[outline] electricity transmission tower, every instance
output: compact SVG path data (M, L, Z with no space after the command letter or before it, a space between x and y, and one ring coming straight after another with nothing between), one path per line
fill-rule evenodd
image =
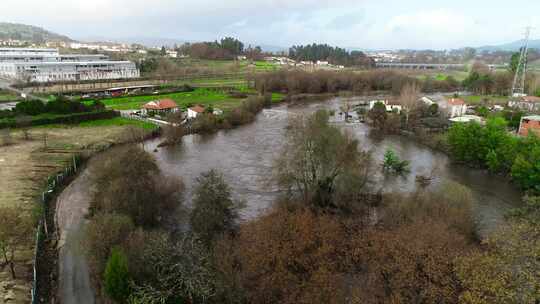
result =
M520 51L520 56L518 65L516 68L515 75L512 88L512 97L518 97L525 96L525 83L527 64L528 45L529 41L530 32L532 28L527 26L525 33L524 45Z

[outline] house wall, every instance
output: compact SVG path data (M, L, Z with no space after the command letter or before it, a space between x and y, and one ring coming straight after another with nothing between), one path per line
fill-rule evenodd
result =
M187 118L196 118L198 114L197 112L193 111L190 109L188 109L187 114Z
M529 132L534 132L538 135L540 136L540 121L538 120L532 120L522 119L520 126L519 132L518 132L520 136L527 136Z

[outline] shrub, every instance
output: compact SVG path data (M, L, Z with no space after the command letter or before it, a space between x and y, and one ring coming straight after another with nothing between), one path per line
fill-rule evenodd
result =
M44 103L40 100L30 100L26 101L23 101L16 104L15 108L15 112L33 116L36 115L41 114L46 112L46 107Z
M393 173L402 174L408 172L409 170L408 165L409 167L409 161L405 160L402 161L393 150L389 149L385 152L383 164L383 169L386 171L395 172Z
M104 289L107 295L112 299L118 302L122 303L126 301L130 295L128 261L122 250L118 248L113 248L107 263L104 276Z

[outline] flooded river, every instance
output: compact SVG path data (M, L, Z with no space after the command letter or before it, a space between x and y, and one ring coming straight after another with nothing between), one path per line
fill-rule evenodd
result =
M397 176L387 177L379 170L373 170L372 181L377 190L381 189L385 192L397 191L406 192L414 191L416 185L415 178L416 174L430 174L435 167L436 176L432 186L448 180L455 181L467 186L472 190L475 202L474 209L480 235L483 235L494 228L509 208L517 206L520 201L520 192L502 177L491 175L481 170L476 170L452 163L446 155L419 144L407 138L398 136L387 136L379 140L369 137L370 127L361 123L345 123L339 116L340 99L301 105L283 105L264 110L258 115L255 122L232 130L221 131L212 135L186 135L182 146L160 148L153 153L165 174L181 176L187 187L186 200L189 205L192 187L200 173L216 168L223 173L226 180L232 188L234 197L245 201L247 205L242 214L244 218L251 218L268 208L279 193L277 188L268 180L272 173L273 160L278 156L284 139L285 130L289 115L312 113L318 109L332 109L337 110L332 122L350 130L360 141L360 149L372 151L374 162L381 163L385 150L392 149L402 158L410 161L411 173L403 177ZM146 143L146 150L153 151L161 140L157 139Z

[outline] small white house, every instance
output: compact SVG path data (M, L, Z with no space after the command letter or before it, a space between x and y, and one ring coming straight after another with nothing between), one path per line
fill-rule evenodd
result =
M205 109L204 107L197 105L196 106L188 108L187 113L187 118L189 119L193 119L197 117L200 114L204 113Z
M422 96L421 101L428 106L430 106L436 103L436 102L431 99L432 98L427 97L423 97Z
M392 112L397 111L395 112L399 113L402 111L402 107L401 105L389 104L387 100L371 100L369 103L369 110L372 110L375 104L378 103L382 103L385 107L387 112Z
M450 118L466 115L467 110L467 106L464 101L464 100L457 98L452 98L440 103L440 107L445 110L449 117Z

